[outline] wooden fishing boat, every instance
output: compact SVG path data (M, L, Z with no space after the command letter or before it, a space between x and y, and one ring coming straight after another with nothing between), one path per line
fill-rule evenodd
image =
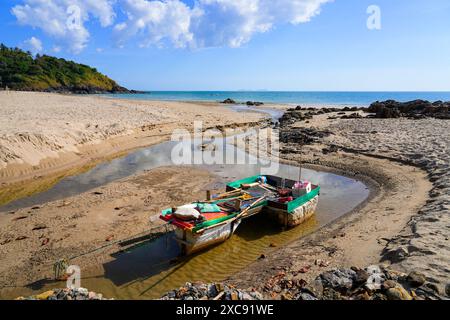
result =
M227 240L234 234L242 220L262 212L284 227L294 227L304 222L313 216L317 206L320 189L318 185L290 180L274 176L255 176L228 183L225 193L212 196L208 193L206 200L189 204L185 206L163 210L160 218L176 227L175 233L176 239L180 244L184 254L190 254Z

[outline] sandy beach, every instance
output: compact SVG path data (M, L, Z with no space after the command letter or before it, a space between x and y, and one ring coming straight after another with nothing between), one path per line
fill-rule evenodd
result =
M316 113L312 119L292 123L280 128L291 134L307 128L311 143L292 142L281 144L281 161L354 178L364 182L371 189L370 198L353 211L314 233L284 246L271 249L271 253L229 278L226 282L241 288L262 291L266 298L278 298L287 293L272 286L273 278L310 281L322 272L335 267L366 266L383 262L403 272L420 271L443 292L448 279L449 236L448 218L449 121L434 119L343 119L335 112L326 114ZM219 104L117 100L95 97L64 96L54 94L1 92L0 99L2 118L0 145L2 164L1 174L4 187L34 176L36 182L52 176L54 171L81 166L89 162L100 162L108 156L146 145L154 144L169 139L172 129L179 127L190 129L194 120L201 119L210 127L256 127L264 115L253 112L235 112ZM203 198L205 192L217 178L206 171L180 167L165 167L123 179L72 197L10 212L0 217L0 286L20 286L52 275L51 263L63 256L76 255L106 243L130 236L162 224L155 217L162 208ZM110 250L76 261L82 267L110 260ZM175 192L164 192L177 185Z
M64 95L47 93L0 91L0 184L5 184L86 165L96 160L103 159L128 150L161 142L169 139L174 129L183 129L192 130L194 121L203 121L203 129L214 128L231 128L253 126L266 116L253 112L235 112L218 103L208 103L168 102L112 99L103 97Z

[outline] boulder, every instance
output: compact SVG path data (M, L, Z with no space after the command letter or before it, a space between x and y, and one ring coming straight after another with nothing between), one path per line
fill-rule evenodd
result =
M389 300L412 300L412 298L408 291L406 290L401 286L396 286L398 287L388 289L386 292L386 295Z
M232 100L234 99L228 98L221 103L226 104L236 104L236 101Z
M421 273L414 271L408 274L406 281L413 287L419 287L423 285L426 281L426 280L425 276Z
M319 277L324 287L328 287L340 292L349 290L353 287L354 281L356 277L356 272L350 269L334 269L336 270L329 271L322 274Z

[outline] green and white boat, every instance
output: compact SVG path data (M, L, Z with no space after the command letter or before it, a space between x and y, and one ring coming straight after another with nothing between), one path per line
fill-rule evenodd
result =
M227 240L234 234L242 220L259 213L266 214L269 219L273 219L279 225L290 228L301 224L313 216L317 207L320 187L306 182L295 181L274 176L254 176L233 182L227 185L225 193L212 196L208 192L206 201L196 202L180 207L163 210L160 217L165 221L176 226L175 235L185 254L190 254Z

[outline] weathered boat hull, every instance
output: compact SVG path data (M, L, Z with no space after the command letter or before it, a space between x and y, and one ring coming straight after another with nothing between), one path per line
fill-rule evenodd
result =
M281 225L289 228L297 226L305 222L311 218L314 214L316 210L318 204L318 200L319 196L317 195L309 201L300 206L296 208L290 213L285 210L280 209L268 206L266 208L267 214Z
M180 245L182 250L182 254L189 255L198 252L212 246L223 242L229 239L234 233L239 225L241 221L239 220L234 220L227 223L211 228L200 233L196 233L189 230L176 229L175 231L176 239Z

